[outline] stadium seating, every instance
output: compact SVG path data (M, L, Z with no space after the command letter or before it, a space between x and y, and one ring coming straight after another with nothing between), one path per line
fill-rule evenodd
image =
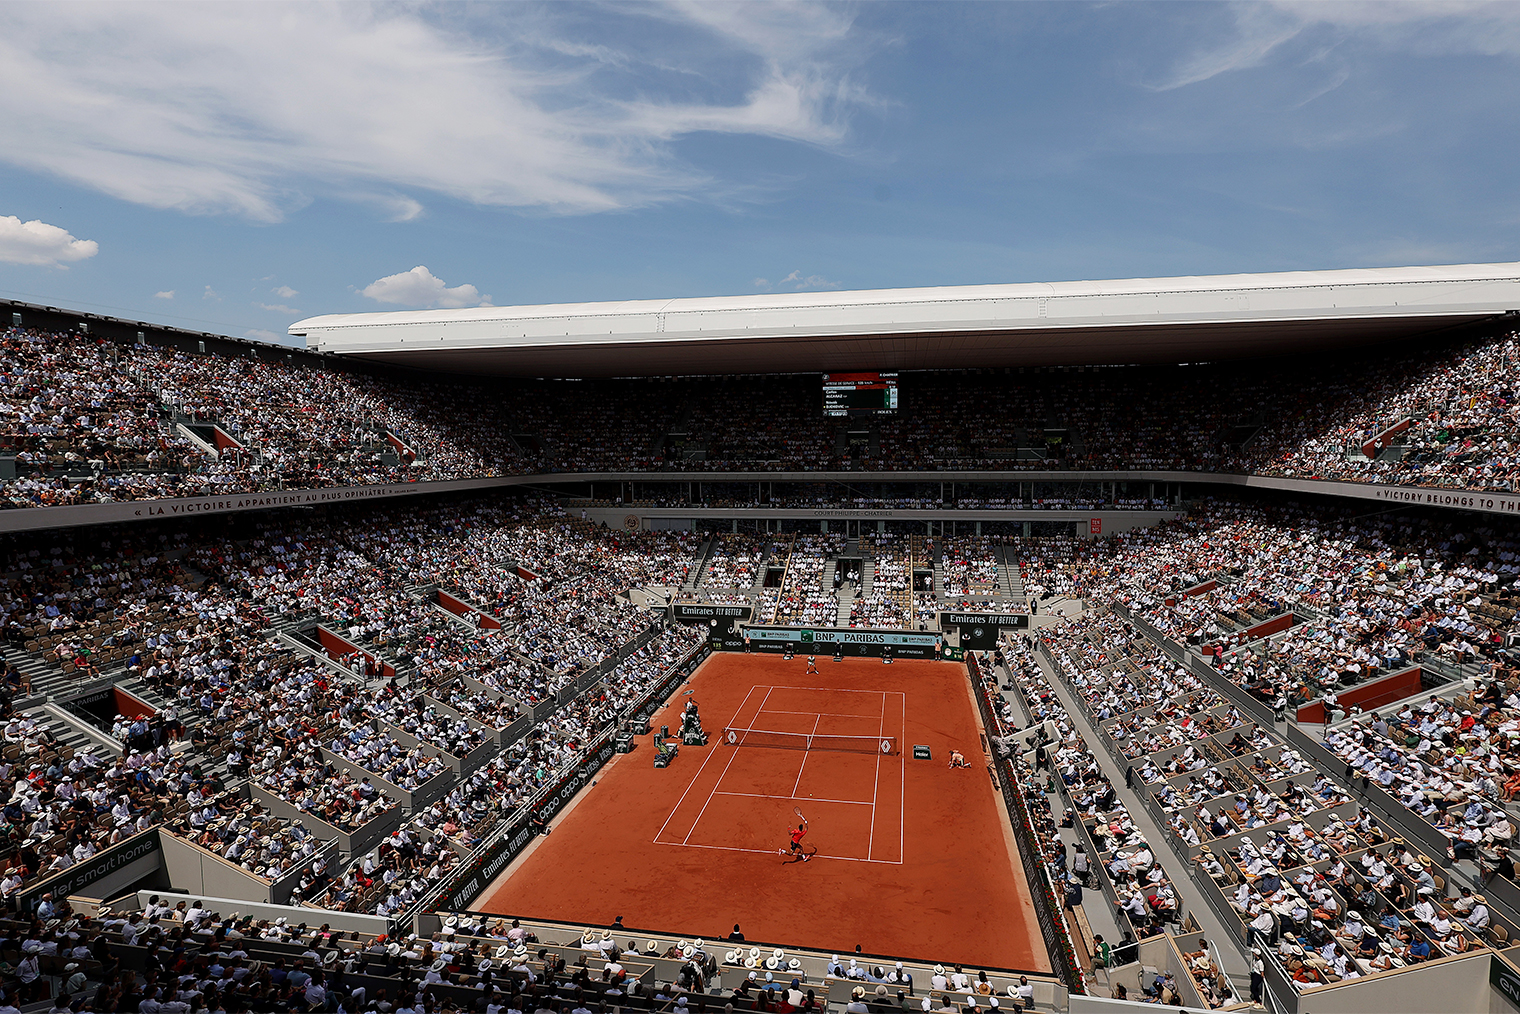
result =
M123 346L73 333L47 334L13 328L0 334L0 372L10 381L0 405L0 448L14 459L15 477L4 480L4 503L15 507L547 472L789 470L1184 470L1513 491L1520 431L1512 388L1520 347L1512 334L1342 362L1001 373L955 372L904 375L902 414L873 423L870 445L841 446L842 432L818 412L816 380L801 377L536 383L505 404L485 386L296 366L277 359L195 355L144 344ZM1027 504L1052 508L1154 505L1144 496L1073 492L1033 482ZM961 507L1011 505L1005 492L961 497ZM842 491L823 487L820 495L839 504ZM1270 407L1245 419L1240 404Z

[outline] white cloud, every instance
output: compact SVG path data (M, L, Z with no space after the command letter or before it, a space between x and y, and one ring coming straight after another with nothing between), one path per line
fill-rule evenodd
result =
M434 193L483 205L534 207L572 213L617 209L733 189L682 163L669 142L696 131L741 133L841 148L854 111L874 101L850 73L865 47L847 7L815 5L677 4L609 8L595 25L570 8L510 5L442 9L425 5L292 4L80 4L0 4L0 121L28 143L0 148L0 159L148 206L273 221L319 194L375 204L393 221L415 219L423 205L405 191ZM590 45L580 37L600 31L608 45Z
M296 315L300 313L300 310L281 304L275 304L255 303L255 305L264 310L274 312L290 315Z
M771 284L768 279L761 277L756 277L752 283L753 287L760 289L768 289Z
M173 300L175 297L175 290L163 290L155 293L154 298L168 300Z
M1388 50L1433 54L1520 55L1520 4L1485 2L1477 0L1410 0L1398 3L1374 2L1327 3L1322 0L1278 0L1274 2L1233 4L1228 8L1234 20L1225 38L1203 47L1179 62L1156 88L1166 90L1204 81L1228 72L1262 66L1287 43L1316 28L1328 34L1330 44L1351 37Z
M209 284L204 287L202 298L205 300L222 301L221 295L214 290Z
M407 306L434 308L453 308L490 305L491 296L481 296L474 285L464 284L449 289L444 281L433 275L427 267L419 265L408 271L380 278L364 288L360 294L383 303Z
M264 329L250 329L245 331L243 337L259 341L275 343L284 343L287 337Z
M840 283L816 274L803 276L799 270L794 270L776 284L783 286L788 286L797 291L807 290L836 289L840 287Z
M274 294L282 298L289 299L299 295L298 291L291 288L288 286L282 285L269 290Z
M78 261L95 256L99 245L93 240L79 240L62 228L35 220L23 222L16 216L0 216L0 262L29 265L65 267L64 262Z

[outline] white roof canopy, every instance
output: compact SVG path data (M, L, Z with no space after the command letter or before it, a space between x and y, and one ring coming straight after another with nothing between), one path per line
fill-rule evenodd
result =
M1191 361L1269 355L1391 340L1520 310L1520 263L824 292L324 315L299 321L288 330L321 351L428 369L509 376L617 376L802 372Z

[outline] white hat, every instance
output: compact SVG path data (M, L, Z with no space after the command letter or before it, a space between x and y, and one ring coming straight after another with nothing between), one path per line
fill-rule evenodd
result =
M777 960L784 958L785 954L784 949L778 947L773 950L772 954Z
M651 954L658 953L659 949L658 941L652 939L647 942L645 949L645 952Z
M757 968L759 965L758 959L752 956L746 958L744 962L745 967L752 969Z
M598 933L593 929L588 928L582 935L582 943L595 943L598 939Z
M934 973L937 975L945 975L945 969L942 964L936 964L933 968Z
M444 928L453 928L458 925L458 915L451 915L444 919L443 924Z
M733 964L737 960L738 952L731 949L725 953L724 959L724 963Z
M508 957L512 950L512 945L508 944L502 944L495 950L494 955L497 959L504 959Z
M399 943L392 941L391 943L387 944L386 949L387 954L392 957L399 956L401 952L401 947Z
M693 948L698 951L704 950L705 943L704 940L699 938L693 942Z
M769 970L777 970L781 965L775 957L770 957L765 960L765 967Z
M514 950L512 954L513 958L526 959L528 956L528 950L525 944L519 944Z
M677 949L683 951L687 950L690 946L689 942L684 939L680 939L676 945Z
M439 958L431 965L431 970L435 972L441 972L447 965L447 959L443 958Z
M749 951L749 957L758 960L762 952L758 946L752 946Z
M794 971L801 968L801 960L793 956L787 963L788 969Z
M482 958L478 964L478 970L482 972L489 971L493 966L493 961L489 958Z

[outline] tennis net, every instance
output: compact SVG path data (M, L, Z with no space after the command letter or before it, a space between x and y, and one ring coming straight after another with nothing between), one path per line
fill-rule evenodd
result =
M867 736L796 733L736 727L726 727L723 732L723 742L736 746L754 746L803 750L823 750L891 755L897 753L897 741L893 736Z

